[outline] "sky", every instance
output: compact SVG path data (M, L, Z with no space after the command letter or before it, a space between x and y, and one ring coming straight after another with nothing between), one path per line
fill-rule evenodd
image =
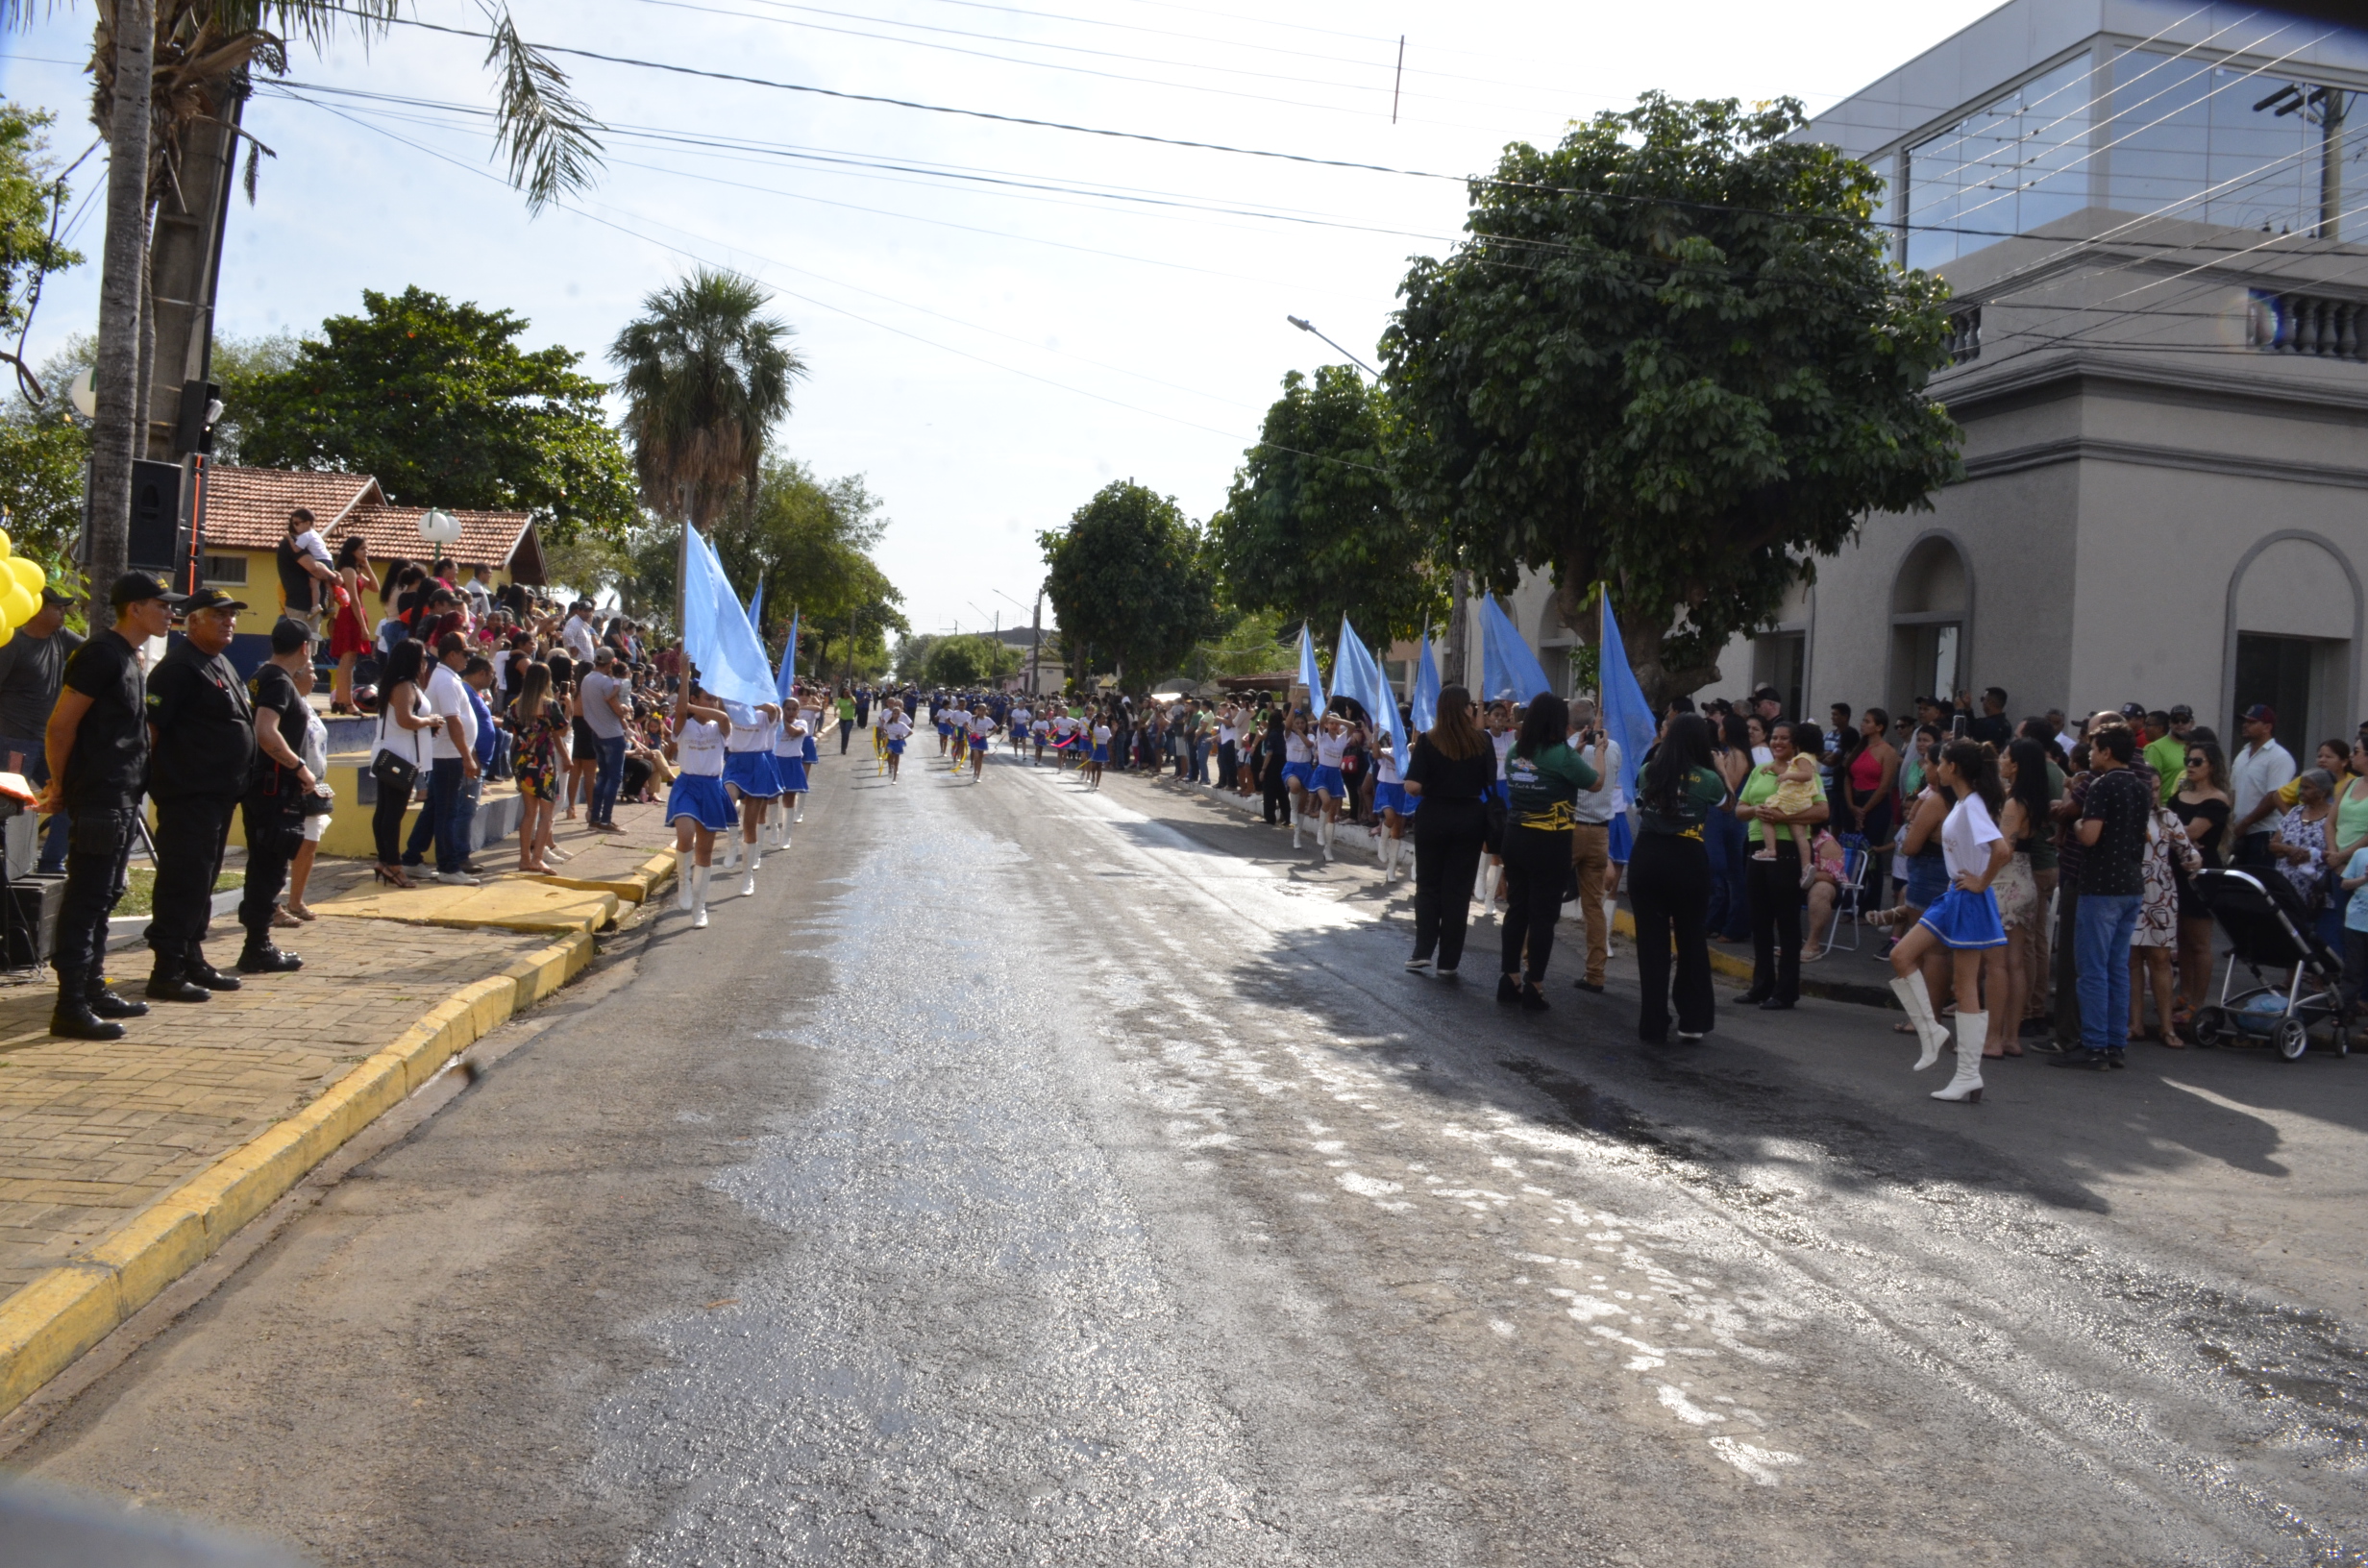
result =
M1464 218L1464 176L1489 169L1507 141L1554 142L1567 124L1658 88L1680 97L1801 98L1813 114L1994 8L1995 0L1838 0L1410 4L1231 0L511 0L526 38L627 60L1105 131L1387 166L1389 175L878 104L580 57L557 59L609 135L597 188L531 216L492 156L482 40L406 25L320 53L295 44L287 77L258 93L244 123L268 148L256 203L233 208L218 303L220 332L299 331L410 284L528 317L527 346L565 345L605 378L604 350L649 294L699 264L734 268L766 284L809 370L775 444L826 478L859 473L891 520L878 553L918 632L1027 625L1044 573L1037 542L1114 478L1141 481L1203 520L1218 507L1284 375L1344 357L1285 319L1295 314L1370 364L1411 256L1446 254ZM0 40L0 93L57 112L52 151L70 160L92 140L85 75L93 11L83 3ZM35 364L96 317L104 149L74 178L85 267L50 282L28 350ZM415 0L417 20L481 32L474 0Z

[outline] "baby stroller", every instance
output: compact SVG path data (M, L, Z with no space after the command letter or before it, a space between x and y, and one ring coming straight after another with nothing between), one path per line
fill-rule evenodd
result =
M2195 877L2195 888L2233 948L2217 1002L2198 1009L2193 1025L2198 1043L2207 1046L2266 1040L2285 1061L2298 1061L2309 1047L2311 1029L2326 1023L2331 1043L2338 1055L2349 1055L2339 957L2318 936L2309 910L2290 882L2273 870L2204 870ZM2257 988L2231 995L2239 962L2250 970ZM2260 973L2264 966L2291 971L2284 988L2269 985Z

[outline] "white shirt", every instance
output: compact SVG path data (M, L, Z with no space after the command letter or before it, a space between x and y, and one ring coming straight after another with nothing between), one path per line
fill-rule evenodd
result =
M1313 752L1305 737L1295 731L1285 731L1285 752L1287 764L1304 764L1311 760Z
M804 741L809 729L802 718L793 715L787 722L775 725L772 747L776 757L802 758Z
M2292 756L2273 739L2258 747L2243 747L2230 759L2230 772L2232 789L2234 820L2241 821L2259 804L2262 798L2293 779L2297 770ZM2273 815L2255 824L2248 833L2269 833L2277 827L2277 820Z
M1315 748L1318 765L1322 768L1339 769L1350 742L1346 733L1329 735L1320 732L1315 739Z
M968 720L968 729L971 736L982 739L992 735L998 725L990 715L976 715Z
M682 772L720 778L725 769L726 739L713 722L686 716L678 733L678 759Z
M1394 784L1401 781L1394 751L1381 751L1374 754L1377 782L1383 784Z
M1491 736L1496 758L1496 776L1500 782L1506 778L1506 761L1517 739L1517 733L1512 730L1506 730Z
M1986 871L1989 859L1988 846L2003 838L1979 795L1969 793L1953 807L1940 829L1945 869L1952 879L1966 872L1979 875Z
M467 686L456 672L440 660L427 681L427 696L432 710L446 716L447 723L436 731L431 755L436 760L457 760L472 752L477 732L474 705L469 699Z
M768 720L754 708L728 701L723 704L732 723L731 732L724 742L726 751L740 753L768 750L772 745L771 730L777 721ZM591 705L587 697L586 706Z
M572 655L588 665L596 655L597 644L590 620L578 616L571 616L564 623L561 629L561 639Z
M900 718L882 727L886 738L892 741L901 741L908 738L913 732L913 724Z
M1113 732L1110 726L1106 724L1098 724L1094 727L1092 734L1096 745L1106 746L1111 739Z
M382 707L378 728L377 748L389 751L396 757L423 771L427 769L431 760L428 748L429 732L424 729L406 728L394 720L391 709ZM411 712L414 718L424 718L435 711L428 702L419 685L415 683L410 686Z
M1605 788L1595 791L1579 791L1572 807L1572 816L1575 822L1599 825L1609 823L1616 813L1625 808L1626 803L1616 782L1622 766L1620 747L1617 742L1606 739L1603 743L1603 760L1599 770L1607 780ZM1595 747L1575 747L1581 756L1593 763Z

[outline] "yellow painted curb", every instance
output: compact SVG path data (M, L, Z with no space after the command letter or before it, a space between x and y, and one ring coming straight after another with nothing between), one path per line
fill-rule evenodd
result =
M622 877L604 879L573 877L562 873L530 875L528 879L574 890L609 893L621 900L636 904L644 902L675 874L675 853L667 851L654 857Z
M1721 951L1714 946L1709 952L1710 967L1714 972L1748 981L1753 978L1753 966L1750 962ZM1633 943L1636 935L1633 916L1624 910L1615 914L1613 930L1616 935L1627 938Z
M473 887L435 885L391 894L358 889L312 906L324 917L390 919L407 923L456 928L490 928L525 931L595 931L613 921L622 901L611 892L553 885L536 878L500 878Z
M496 974L462 987L306 1106L160 1195L144 1210L0 1301L0 1415L15 1407L275 1202L332 1152L434 1076L449 1060L516 1013L550 995L588 967L596 946L589 931L578 929Z

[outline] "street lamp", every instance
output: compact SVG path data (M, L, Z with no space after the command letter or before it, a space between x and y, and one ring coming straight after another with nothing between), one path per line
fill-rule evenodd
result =
M1380 378L1377 372L1313 326L1307 319L1287 315L1286 320L1300 330L1315 335L1347 358L1369 377L1378 381Z
M451 512L431 506L420 518L418 527L423 540L440 548L448 548L457 543L462 536L462 525Z

